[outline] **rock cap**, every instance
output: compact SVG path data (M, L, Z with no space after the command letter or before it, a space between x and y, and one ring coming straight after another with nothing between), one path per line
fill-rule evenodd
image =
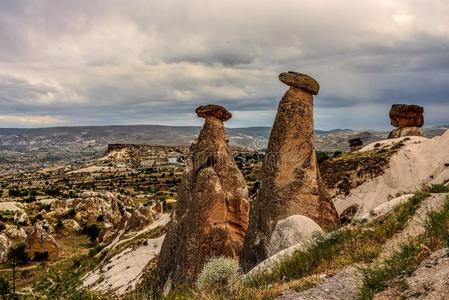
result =
M232 115L225 107L218 105L212 104L208 104L210 105L199 106L196 110L198 117L207 118L205 117L211 116L215 117L223 121L225 121L229 120L232 116Z
M320 87L318 82L313 78L309 75L292 71L287 71L289 72L284 72L279 75L279 80L285 84L289 86L305 90L309 92L313 95L317 95L319 91Z
M402 127L422 127L424 124L424 119L423 115L424 109L423 107L418 105L400 104L393 104L389 113L390 118L392 126L401 128Z
M352 138L348 140L350 146L362 146L363 144L363 140L362 142L361 138Z

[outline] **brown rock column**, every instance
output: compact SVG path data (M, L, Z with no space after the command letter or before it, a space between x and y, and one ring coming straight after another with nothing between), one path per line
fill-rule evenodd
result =
M424 115L423 117L424 109L422 106L417 105L397 104L393 104L389 113L392 127L393 126L398 128L393 130L389 133L388 139L401 137L408 136L422 136L422 130L420 129L424 124Z
M331 228L338 216L333 205L326 195L317 165L314 144L313 107L313 96L319 92L319 85L314 79L307 75L294 72L281 73L279 79L290 87L281 100L268 144L267 153L262 168L261 187L257 196L251 207L250 224L245 240L241 263L243 268L247 270L269 257L268 250L270 239L277 222L294 215L302 215L308 217L324 228Z
M248 226L249 212L249 202L247 186L243 176L235 163L232 153L228 144L226 131L223 122L231 118L231 114L224 107L216 105L199 106L196 111L199 117L205 118L205 123L198 138L198 142L191 145L191 150L178 195L177 203L160 253L153 290L165 292L169 291L173 286L181 284L192 284L208 258L216 256L224 256L239 259L244 238Z
M351 138L353 139L349 139L348 144L349 142L350 151L356 151L362 149L363 145L363 141L359 138Z

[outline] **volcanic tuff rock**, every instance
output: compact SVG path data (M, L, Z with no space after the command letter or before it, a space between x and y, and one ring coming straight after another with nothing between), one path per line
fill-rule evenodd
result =
M182 284L192 284L208 258L216 256L224 256L239 259L244 238L248 226L249 208L248 190L245 181L234 160L227 140L227 136L223 121L229 119L231 115L224 107L216 105L200 106L196 111L199 117L205 117L205 123L198 138L198 142L192 145L178 195L178 200L164 241L159 259L154 286L154 291L169 291L173 285Z
M152 209L144 206L140 206L132 211L132 213L124 212L120 221L116 226L107 226L100 231L98 238L98 243L103 244L107 244L111 242L119 236L131 232L136 232L153 223L156 219L156 215Z
M246 237L242 257L242 267L246 270L269 257L269 253L271 236L277 224L283 220L293 215L300 215L310 218L323 228L330 228L337 218L337 213L332 203L326 195L317 165L313 139L313 94L318 92L318 83L311 77L297 73L290 72L280 74L281 81L291 86L282 99L280 103L269 141L267 152L262 168L261 188L258 195L251 208L250 224Z
M17 210L14 216L14 221L18 224L24 225L28 225L30 223L29 218L25 211L22 209L18 209L20 210Z
M47 217L56 216L63 216L72 213L74 214L73 219L81 223L91 223L97 221L98 216L102 215L105 221L114 225L120 222L121 216L120 207L124 205L122 201L118 199L117 195L109 192L88 192L80 193L77 198L65 200L56 200L51 205L51 212L46 215Z
M363 145L363 140L362 142L361 138L353 138L348 140L351 151L355 151L361 149Z
M282 73L279 76L280 81L289 86L304 90L312 94L313 95L317 95L319 91L320 87L317 81L308 75L291 71L286 72Z
M394 130L389 134L388 138L397 138L407 136L422 136L423 134L420 128L424 125L423 107L417 105L397 104L392 105L389 115L391 121L391 125L399 128Z
M415 127L400 127L402 128L398 128L391 131L388 136L388 139L392 139L397 138L409 136L422 136L423 134L421 128Z
M24 229L16 226L14 225L6 225L6 228L4 234L10 239L15 242L22 242L26 240L27 236L27 235Z
M28 254L32 257L34 256L36 252L48 252L48 260L56 260L60 258L60 252L59 247L53 237L47 233L45 229L41 225L36 223L33 228L31 232L28 236L26 242L26 250Z
M0 234L0 263L3 263L7 261L8 257L9 250L11 245L11 241L3 234Z
M423 114L424 110L422 106L415 105L399 104L393 104L389 114L392 126L400 128L401 127L422 127L424 123L424 119Z

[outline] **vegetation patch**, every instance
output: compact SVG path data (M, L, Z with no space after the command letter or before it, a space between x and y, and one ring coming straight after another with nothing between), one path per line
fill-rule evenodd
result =
M398 276L409 275L415 271L419 264L434 251L448 246L449 228L449 197L448 195L442 209L438 211L434 211L429 214L426 225L426 232L414 241L403 245L400 250L387 259L378 266L363 270L364 274L364 279L362 289L359 297L361 300L372 299L375 294L387 288L393 279L397 278ZM405 284L403 288L407 288Z
M431 193L449 193L449 186L448 186L441 184L434 184L430 186L428 190Z
M217 291L209 292L195 290L188 287L179 287L169 295L166 299L273 299L286 289L291 289L299 291L312 287L320 281L319 274L335 274L346 266L358 263L372 263L380 254L386 241L405 227L406 223L414 214L424 199L431 194L418 192L406 202L398 206L391 212L368 223L340 229L326 235L318 235L304 248L296 251L293 255L281 261L273 267L271 271L245 278L238 287L238 292L229 293L229 288L226 293ZM405 248L403 253L393 260L395 264L389 273L394 274L394 268L399 269L401 265L407 263L412 266L410 261L412 257L420 261L420 256L414 254L415 248L411 247ZM377 278L388 278L388 276L380 274Z
M389 163L391 155L395 152L391 150L375 150L368 151L358 151L346 153L336 157L325 160L319 166L322 177L326 187L333 197L340 194L348 194L350 190L355 188L362 184L368 180L374 178L383 174Z

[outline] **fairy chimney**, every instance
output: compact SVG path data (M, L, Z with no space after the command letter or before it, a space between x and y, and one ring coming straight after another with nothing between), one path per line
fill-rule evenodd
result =
M223 107L218 105L208 105L197 107L196 112L199 117L206 118L196 144L191 145L190 152L178 195L178 199L160 253L153 290L167 292L174 286L181 284L189 285L193 283L208 258L219 256L224 256L238 260L240 256L244 238L248 226L249 212L249 202L247 185L233 158L228 142L224 122L232 117L231 113Z
M287 244L284 240L281 248L278 244L278 236L302 237L301 231L306 230L302 221L295 221L307 219L307 224L315 223L325 229L332 228L338 216L335 208L325 192L317 164L314 146L313 95L317 95L319 90L319 83L308 75L294 72L286 72L279 75L279 80L290 87L281 100L271 133L265 158L262 168L261 187L257 196L251 207L250 222L244 245L241 262L242 267L247 270L279 251L299 241L293 237ZM279 224L291 224L289 230ZM279 228L283 228L281 232L277 232Z

